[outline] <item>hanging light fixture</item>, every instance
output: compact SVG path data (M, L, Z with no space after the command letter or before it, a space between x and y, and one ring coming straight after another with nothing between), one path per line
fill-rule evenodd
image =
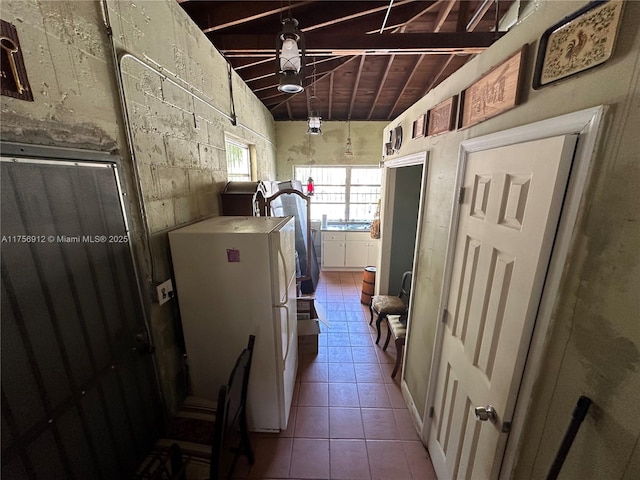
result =
M345 151L344 154L346 156L353 156L351 139L350 136L350 120L349 118L347 122L348 126L348 134Z
M309 98L311 111L310 111L308 119L308 127L307 134L312 135L321 135L322 133L321 129L322 119L317 111L313 111L313 103L317 98L315 94L316 88L316 74L315 57L313 63L314 64L312 80L313 90L312 96Z
M322 119L317 112L312 111L308 119L308 129L307 134L312 135L322 135L321 127Z
M293 18L287 18L282 20L283 27L277 38L276 59L276 66L279 82L278 90L284 93L294 94L303 91L302 81L304 73L305 47L304 35L298 28L298 21Z

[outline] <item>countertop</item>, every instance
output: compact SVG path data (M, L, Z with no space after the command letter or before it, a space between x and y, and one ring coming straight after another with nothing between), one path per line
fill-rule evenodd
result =
M341 224L333 224L329 223L321 228L321 231L354 231L359 232L357 231L364 232L369 231L371 225L367 223L359 223L347 224L349 223Z

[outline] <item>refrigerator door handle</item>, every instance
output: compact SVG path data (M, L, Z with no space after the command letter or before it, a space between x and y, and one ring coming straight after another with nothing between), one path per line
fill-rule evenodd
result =
M290 331L289 320L290 312L287 304L279 304L274 306L276 308L281 308L285 310L286 311L287 323L286 321L287 328L287 332L286 339L287 337L286 348L285 353L283 359L285 362L288 357L290 345Z
M286 265L286 260L283 253L281 248L278 248L278 253L282 260L282 266L283 272L285 279L287 278ZM287 286L286 284L285 289L284 299L281 299L281 303L277 305L279 307L287 305L289 300L288 293L288 284Z

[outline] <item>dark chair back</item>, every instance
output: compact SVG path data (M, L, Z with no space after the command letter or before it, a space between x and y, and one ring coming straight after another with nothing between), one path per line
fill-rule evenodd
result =
M225 445L225 441L227 426L227 421L229 410L229 387L226 385L222 385L219 390L216 415L215 421L210 461L210 480L218 480L226 477L228 468L224 453L228 450Z
M400 298L408 305L411 292L412 275L411 271L407 271L403 273L401 284L401 290L398 296Z
M212 458L210 480L227 478L231 478L239 455L243 454L247 456L249 464L253 464L254 457L249 438L246 407L247 403L248 389L255 339L255 335L250 335L247 346L239 355L229 377L227 388L226 410L224 426L224 443L218 456L219 463L215 470Z

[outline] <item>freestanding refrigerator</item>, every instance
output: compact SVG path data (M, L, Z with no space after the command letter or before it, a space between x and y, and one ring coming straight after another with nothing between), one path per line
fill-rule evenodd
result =
M237 357L246 345L250 334L256 335L247 402L248 421L250 430L272 432L286 429L291 406L297 367L297 320L296 297L295 230L293 217L244 217L222 216L206 220L169 232L169 239L193 395L215 400L220 386L226 383Z

